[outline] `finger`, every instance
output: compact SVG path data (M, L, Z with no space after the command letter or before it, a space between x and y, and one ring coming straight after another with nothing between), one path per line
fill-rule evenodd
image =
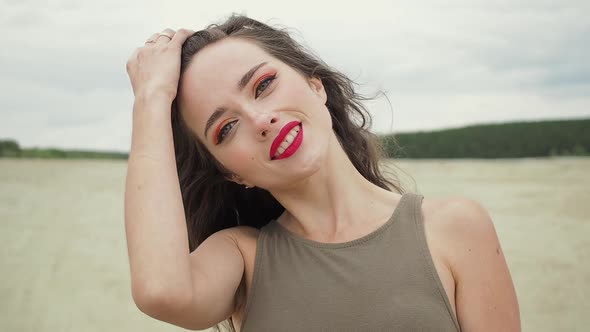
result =
M128 74L132 72L130 71L133 71L137 61L138 53L140 50L140 48L136 48L132 54L131 54L126 63L126 70Z
M159 34L157 33L155 33L152 35L146 40L145 45L146 46L147 46L155 44L157 38Z
M158 35L156 42L156 45L164 45L169 43L172 39L175 34L175 31L171 29L168 28L164 30Z
M174 46L181 47L184 42L191 36L195 33L195 31L188 29L179 29L175 34L171 41L170 42L171 46Z

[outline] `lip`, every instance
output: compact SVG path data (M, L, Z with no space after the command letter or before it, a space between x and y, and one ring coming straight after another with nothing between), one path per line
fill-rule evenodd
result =
M280 145L284 140L286 136L289 132L292 129L296 126L301 124L301 122L299 121L292 121L288 123L282 128L277 136L272 143L270 148L269 155L269 156L272 161L275 154ZM281 158L276 158L279 159L283 159ZM286 150L283 154L285 154Z

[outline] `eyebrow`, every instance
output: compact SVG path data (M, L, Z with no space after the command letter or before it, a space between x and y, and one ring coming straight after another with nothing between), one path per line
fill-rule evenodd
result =
M267 62L263 62L259 64L252 67L249 71L245 73L238 83L238 88L241 93L252 78L256 71L261 67L267 64ZM207 133L210 128L227 110L225 107L218 107L208 119L206 124L204 134L206 138Z

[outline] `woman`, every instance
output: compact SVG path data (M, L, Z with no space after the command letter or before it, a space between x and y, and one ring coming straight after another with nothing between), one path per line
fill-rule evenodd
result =
M198 32L167 29L150 37L128 60L127 69L135 95L132 142L129 158L125 198L125 217L134 301L143 312L157 319L189 329L205 329L226 320L236 331L375 331L520 331L519 311L514 287L492 222L484 207L467 198L425 199L419 194L405 193L399 184L386 179L379 168L379 149L375 137L366 129L370 119L350 80L305 51L284 32L243 16L233 16L223 23Z

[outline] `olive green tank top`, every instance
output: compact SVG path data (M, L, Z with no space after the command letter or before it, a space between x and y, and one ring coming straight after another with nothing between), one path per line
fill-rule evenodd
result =
M434 265L426 240L421 210L423 195L405 192L389 220L376 230L360 238L345 243L322 243L303 238L289 231L274 220L262 228L258 236L252 286L246 302L241 332L316 331L460 331L459 325L452 313L452 309Z

